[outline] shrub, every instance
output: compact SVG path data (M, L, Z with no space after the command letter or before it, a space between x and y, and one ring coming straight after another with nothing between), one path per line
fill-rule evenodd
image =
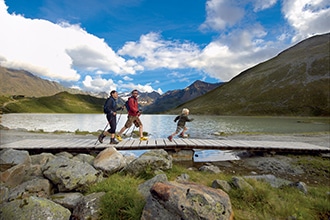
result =
M109 177L101 182L94 185L90 187L90 193L95 192L106 192L106 194L102 197L101 201L101 205L102 219L110 219L114 220L125 219L132 220L136 219L140 219L145 203L144 197L137 190L138 186L143 180L119 174L114 174Z

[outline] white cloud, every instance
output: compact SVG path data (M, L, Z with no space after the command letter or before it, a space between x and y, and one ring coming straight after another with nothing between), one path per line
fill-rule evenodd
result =
M121 88L121 89L125 89L130 92L131 91L135 89L136 89L141 92L145 92L150 93L157 90L153 89L150 83L144 84L146 85L137 84L137 85L132 83L128 83L120 85L119 85L117 86Z
M150 70L160 68L177 69L175 68L181 69L190 66L189 64L192 60L196 58L199 52L199 48L195 44L187 42L182 43L174 41L168 41L161 39L161 34L152 32L141 36L138 42L128 42L117 52L121 55L125 55L133 57L137 59L142 59L141 64L146 68Z
M112 79L107 80L99 77L94 78L91 76L87 75L82 83L83 83L84 89L88 91L99 92L107 92L112 90L116 90L117 86L113 81Z
M191 68L204 72L213 77L223 81L227 81L242 71L266 59L275 54L272 43L263 41L263 37L267 34L259 24L246 30L238 30L233 32L229 35L218 39L210 43L201 50L195 44L187 42L181 43L174 41L169 41L163 40L159 34L155 33L151 33L141 36L139 42L128 42L119 52L121 55L132 56L137 59L141 60L141 64L147 69L151 70L159 68L164 68L176 70L187 68ZM174 77L180 81L190 81L180 71L173 71L169 76Z
M132 81L133 79L127 76L125 76L122 78L126 81Z
M293 42L297 42L313 35L328 32L330 31L330 27L329 23L330 19L330 4L328 0L284 0L282 9L284 16L292 27L293 27L295 31L295 35L292 39Z
M260 11L271 7L276 4L277 0L252 0L252 2L254 5L254 11Z
M243 7L239 5L240 3L236 1L218 0L210 0L206 2L206 10L207 16L206 21L199 27L203 30L211 29L214 30L219 31L224 29L229 26L229 27L234 25L237 22L242 19L244 15L244 11Z
M88 33L79 26L66 23L55 24L46 20L38 19L29 19L22 16L8 13L7 8L3 0L0 0L0 22L1 34L0 49L1 65L5 67L17 69L23 69L38 75L65 81L77 81L80 77L79 71L96 71L108 73L111 72L117 74L135 74L136 70L141 70L144 68L138 65L132 60L127 61L123 58L119 56L101 39L93 35Z

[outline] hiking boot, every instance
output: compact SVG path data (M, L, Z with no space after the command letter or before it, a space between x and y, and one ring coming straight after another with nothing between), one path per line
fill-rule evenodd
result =
M110 144L118 144L119 142L114 139L111 139Z
M106 137L103 133L98 136L98 141L101 143L103 143L103 139Z
M187 138L188 136L189 135L185 135L181 133L179 135L180 138Z
M173 137L171 136L166 137L168 138L168 140L172 142Z
M140 137L140 141L145 141L149 139L146 137Z
M121 136L117 135L116 136L116 137L119 142L123 140L122 139Z

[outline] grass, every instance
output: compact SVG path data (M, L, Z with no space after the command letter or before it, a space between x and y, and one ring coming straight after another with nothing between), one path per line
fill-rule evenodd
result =
M251 179L245 180L253 186L253 190L244 189L244 190L233 188L228 194L230 198L235 216L235 220L256 219L316 219L329 219L330 215L330 189L329 185L320 185L312 187L308 186L308 193L305 194L297 189L291 187L275 188L271 187L268 183ZM145 202L143 197L137 192L138 185L145 181L145 179L131 177L120 174L114 174L98 184L92 185L89 192L107 192L102 199L102 219L140 219ZM186 172L190 177L190 181L210 187L213 181L217 179L225 180L230 182L233 176L224 173L214 174L190 170L183 166L174 164L172 169L165 172L169 181L173 181L180 175ZM320 172L321 176L324 169L330 169L329 160L316 157L313 158L301 156L297 163L307 166L312 165L314 172L318 172L318 168L323 167Z
M118 220L125 219L129 220L140 219L145 202L143 196L138 192L137 187L145 180L135 178L128 176L124 176L117 173L112 175L103 181L94 185L90 188L89 193L96 192L106 192L106 194L102 197L101 202L101 209L102 215L101 219L107 219Z
M55 95L51 96L35 98L36 97L25 97L15 101L8 97L0 97L0 104L1 108L4 113L60 113L101 113L103 110L103 106L105 99L98 98L88 95L75 94L71 94L67 92L62 92ZM7 105L5 107L3 106L7 101Z

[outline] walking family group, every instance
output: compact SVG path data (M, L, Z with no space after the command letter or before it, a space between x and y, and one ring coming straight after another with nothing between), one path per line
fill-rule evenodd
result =
M118 107L117 103L118 95L117 91L113 90L110 93L110 97L106 101L104 105L104 113L106 114L106 118L110 127L108 130L104 130L98 137L98 141L103 144L103 141L106 136L110 136L110 144L118 144L122 139L122 135L126 129L128 129L133 125L139 128L139 137L140 141L145 141L149 139L143 135L143 125L140 119L140 116L142 112L139 108L138 101L138 90L133 90L125 105ZM168 138L171 142L174 136L180 133L179 137L186 137L185 132L187 131L187 127L185 126L186 122L189 122L193 120L193 118L188 118L189 112L188 108L184 108L181 114L177 116L173 121L178 123L176 129ZM117 123L117 112L126 109L128 114L127 120L124 125L116 135Z

